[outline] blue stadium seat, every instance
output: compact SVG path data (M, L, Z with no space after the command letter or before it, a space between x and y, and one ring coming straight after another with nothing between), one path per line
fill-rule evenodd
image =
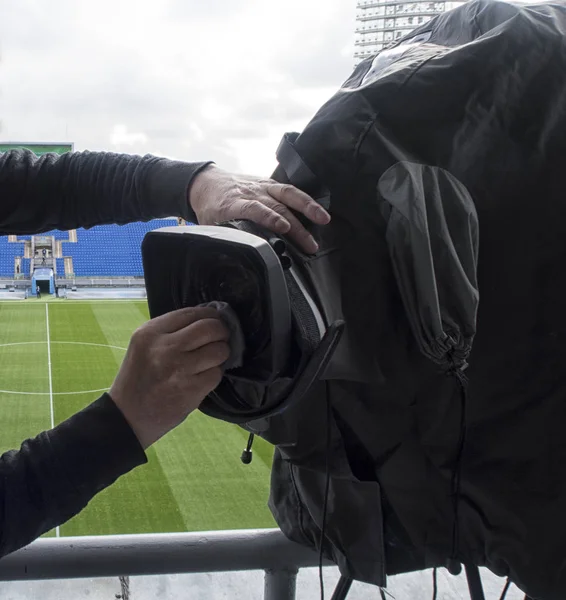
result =
M63 255L72 257L75 276L143 276L141 253L141 245L143 238L147 232L161 227L176 225L176 219L160 219L147 222L139 222L121 226L115 225L108 225L95 227L88 230L82 229L77 229L77 243L63 243Z
M63 240L62 248L64 257L72 257L75 276L102 277L135 276L143 276L141 245L143 238L148 231L177 224L176 219L158 219L147 222L138 222L122 226L114 225L107 225L77 230L77 243L65 242L68 238L68 232L54 231L40 235L54 235L56 239ZM23 243L8 243L8 236L0 236L0 276L14 276L14 256L23 256ZM64 259L57 259L57 276L64 276ZM22 272L29 275L30 260L22 260ZM18 240L30 239L30 236L18 236Z
M23 255L24 249L23 243L8 243L8 236L0 236L0 276L12 278L15 274L14 266L15 264L15 257ZM27 272L22 268L24 273L29 273L29 264Z
M31 259L24 259L26 258L22 259L22 273L28 276L30 275L31 265Z
M60 258L56 259L56 272L58 277L62 277L65 275L64 260L63 258Z

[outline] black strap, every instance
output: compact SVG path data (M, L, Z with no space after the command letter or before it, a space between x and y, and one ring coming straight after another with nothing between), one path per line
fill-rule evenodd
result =
M432 600L437 600L438 596L438 583L437 572L437 568L433 568L433 595Z
M297 133L294 132L290 133L285 133L278 147L276 154L280 167L284 172L288 181L293 185L307 193L312 197L328 211L330 206L330 195L327 189L308 166L300 155L295 146L295 142L300 135Z
M299 343L303 352L308 356L312 355L316 348L320 342L320 335L315 316L304 295L301 291L293 275L287 270L285 273L285 278L288 290L292 313L295 321L296 326L299 331Z
M485 597L480 575L479 568L475 565L465 565L465 568L471 600L485 600Z
M511 583L510 579L508 578L502 592L499 600L505 600L507 595L507 593L510 587Z
M466 441L466 419L468 388L468 381L461 368L454 368L446 373L455 376L459 387L461 401L460 424L460 434L457 451L457 455L453 472L452 482L453 490L453 510L454 514L453 533L451 559L455 559L458 553L459 547L459 510L461 487L461 467L464 448Z
M345 326L344 321L335 321L328 328L322 340L307 362L303 369L294 380L292 385L287 394L273 405L250 408L231 385L229 380L224 380L219 388L211 393L209 397L212 402L201 405L200 410L209 416L221 419L232 423L241 424L259 419L267 418L279 414L298 403L310 389L313 384L321 377L339 342ZM218 392L222 388L222 395Z
M336 587L331 600L345 600L352 585L353 580L343 575L342 575Z

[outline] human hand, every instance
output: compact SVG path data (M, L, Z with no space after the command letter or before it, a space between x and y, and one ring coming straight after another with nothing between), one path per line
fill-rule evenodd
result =
M189 201L200 225L213 225L226 221L238 219L246 219L263 226L277 234L284 235L294 242L306 253L315 253L318 247L314 239L296 217L292 214L291 209L303 214L315 224L324 225L330 222L330 215L308 195L291 185L279 183L271 179L245 175L236 175L210 165L198 174L191 185Z
M110 397L122 412L144 449L182 422L222 380L221 365L229 358L230 350L228 343L229 332L215 309L202 307L181 309L158 317L144 324L133 334L124 360L109 393Z

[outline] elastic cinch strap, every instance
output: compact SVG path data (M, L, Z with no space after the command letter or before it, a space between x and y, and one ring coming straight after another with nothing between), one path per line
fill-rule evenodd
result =
M465 565L466 575L468 582L469 591L470 591L471 600L485 600L485 596L481 581L479 569L476 565Z
M319 333L315 317L309 305L291 273L285 271L285 278L289 293L291 304L291 308L301 339L301 349L306 350L309 354L313 353L320 342Z

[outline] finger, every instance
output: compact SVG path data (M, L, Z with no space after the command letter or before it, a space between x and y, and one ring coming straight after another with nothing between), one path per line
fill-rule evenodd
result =
M231 204L228 219L236 218L249 220L266 228L276 233L283 235L287 233L291 228L289 221L280 214L276 212L257 199L239 198Z
M318 250L318 246L312 236L286 206L278 202L270 196L265 195L262 202L257 199L252 200L248 199L241 199L234 201L230 208L231 212L230 218L236 218L247 219L263 226L281 235L285 235L304 251L308 253L313 253ZM283 228L279 223L282 218L287 225Z
M292 241L306 253L315 253L318 249L318 245L312 236L299 220L290 210L287 206L270 198L265 200L267 207L284 217L290 223L291 227L285 236Z
M178 310L172 311L163 315L156 317L145 324L145 327L155 333L161 333L166 334L176 332L184 328L197 321L208 318L218 318L218 313L216 309L207 307L187 307Z
M228 360L230 356L230 346L225 342L216 342L202 347L185 355L184 363L187 374L192 375L197 375L210 369L218 367Z
M273 183L267 185L266 189L269 195L279 202L306 216L316 224L324 225L330 222L331 218L330 214L310 196L301 190L289 184Z
M170 335L168 340L176 351L191 352L212 343L224 341L228 341L230 337L230 332L224 323L219 317L214 318L208 318L195 322L180 330Z
M203 398L214 390L219 385L222 380L223 372L220 367L216 367L195 375L191 376L190 384L193 389L197 389L201 393Z

